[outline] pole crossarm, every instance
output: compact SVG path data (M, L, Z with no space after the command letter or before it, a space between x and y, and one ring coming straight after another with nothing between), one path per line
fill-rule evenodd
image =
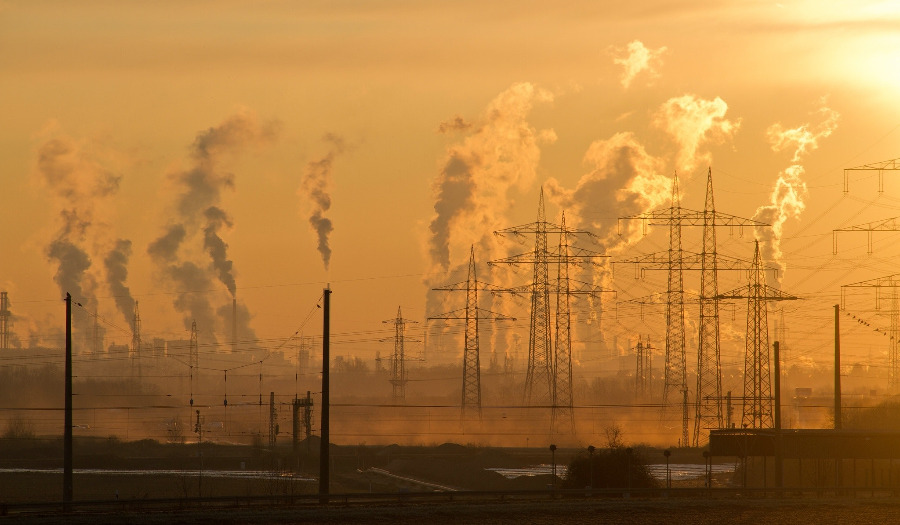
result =
M744 285L728 292L716 296L715 299L722 300L728 300L749 299L754 298L763 301L773 301L796 300L800 300L800 298L787 293L767 285L760 285L758 291L752 291L748 285Z
M524 237L527 235L533 235L538 233L545 234L585 235L593 239L599 237L594 233L587 230L583 230L567 227L546 221L537 221L530 223L511 227L494 231L493 234L499 237L508 236Z
M882 288L887 288L896 289L900 288L900 274L894 274L869 280L862 281L841 286L841 308L843 309L845 305L845 289L852 288L872 288L876 289L876 310L880 308L880 304L881 298L878 290Z
M864 172L869 171L878 171L878 192L883 193L883 173L886 171L900 171L900 158L877 162L851 168L844 168L844 193L849 193L849 174L858 171Z
M467 281L463 281L438 287L432 288L433 291L446 291L450 292L467 291L474 289L478 291L482 291L493 292L501 287L485 282L476 280L471 283ZM392 320L383 322L394 322Z
M478 318L481 320L506 321L517 321L517 318L485 309L477 308ZM428 317L427 320L466 320L466 309L463 308L440 314Z
M636 274L635 279L639 278L641 272L645 270L670 270L669 251L661 251L612 262L613 272L616 264L631 264L635 266ZM741 270L746 271L752 269L752 261L716 253L716 270ZM704 254L682 250L681 262L684 270L704 270ZM776 267L768 266L763 270L771 270L775 276L778 270Z
M637 298L617 302L617 305L626 305L630 304L647 305L685 304L698 304L702 296L693 292L683 291L684 298L682 302L671 302L668 298L668 292L660 292Z
M771 224L716 211L699 211L678 206L674 206L637 215L621 217L617 219L617 233L622 236L621 226L622 221L635 220L641 220L644 227L648 225L657 226L669 226L675 221L681 226L703 226L736 228L771 226Z
M569 255L559 253L555 250L551 250L537 255L533 252L527 252L487 262L488 266L494 266L503 264L516 265L531 265L535 264L539 261L545 261L549 264L556 264L568 262L569 266L576 266L580 264L584 261L592 261L598 258L609 258L610 256L582 248L569 246Z
M617 291L603 288L592 284L577 280L569 279L567 286L557 280L548 283L548 288L551 293L557 293L571 295L588 295L597 298L603 293L610 293L617 294ZM534 290L534 283L527 284L513 287L503 288L497 288L490 291L494 294L508 294L516 297L530 295Z
M900 231L900 217L889 218L833 230L833 254L837 254L838 249L837 242L837 232L868 232L867 253L871 254L873 251L873 245L872 232L895 232Z

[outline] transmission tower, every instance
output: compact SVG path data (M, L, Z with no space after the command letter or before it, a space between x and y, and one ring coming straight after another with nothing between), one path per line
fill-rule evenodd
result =
M463 379L461 399L461 417L465 418L473 413L477 413L479 421L482 416L482 397L480 369L479 328L479 320L482 315L486 315L488 319L496 321L501 320L515 321L515 318L481 309L478 305L478 289L489 290L496 288L491 285L477 281L474 245L470 249L470 257L466 281L433 289L437 291L466 291L466 301L464 309L450 312L429 318L431 320L443 319L441 320L460 319L465 320L465 331L463 361Z
M402 318L400 305L398 306L397 316L393 319L383 321L383 323L390 323L394 325L394 350L390 360L391 366L392 402L395 404L401 404L406 402L406 386L408 382L406 366L407 360L404 347L406 324L417 322Z
M492 261L488 264L532 265L534 269L534 281L524 286L493 290L494 293L531 294L531 312L529 350L529 359L527 364L524 402L526 406L551 405L551 432L557 428L559 419L568 418L573 433L575 428L573 406L571 353L571 297L575 295L589 295L595 297L607 290L570 278L570 268L606 256L572 245L570 239L578 235L592 235L588 232L566 227L564 212L561 225L547 222L545 218L543 193L541 189L537 222L494 232L501 235L535 234L535 251ZM556 294L555 338L551 332L550 323L551 314L550 304L550 293ZM548 247L547 234L560 234L559 248L551 252ZM551 264L557 265L557 276L555 282L549 280L549 268Z
M888 334L889 338L888 356L889 364L888 374L889 378L889 387L892 392L896 392L900 387L900 355L898 355L898 341L900 341L900 299L898 299L898 288L900 288L900 273L841 286L843 305L844 301L845 288L871 288L875 290L875 310L881 310L882 295L881 289L890 289L890 308L889 312L890 326Z
M636 358L635 387L635 397L640 400L644 400L650 395L652 384L652 346L648 335L646 345L641 339L639 335L637 344L635 348Z
M11 347L9 341L10 335L9 323L11 316L9 305L8 294L5 290L0 293L0 350L7 350Z
M140 379L142 375L141 370L141 357L140 355L142 342L141 337L141 321L139 312L138 301L135 301L132 324L131 362L132 367L132 375Z
M772 428L774 424L772 406L770 362L768 330L767 303L773 301L796 300L797 298L767 285L759 251L759 240L755 244L755 249L752 268L749 273L748 285L718 296L719 299L748 299L744 384L744 404L742 426L751 428Z
M878 172L878 192L883 194L883 173L886 171L900 171L900 159L890 159L892 160L883 161L864 165L853 168L848 168L844 169L844 193L849 193L849 174L856 171L869 172Z
M768 226L764 223L715 211L711 169L708 169L705 205L703 212L680 207L677 174L673 178L672 203L670 208L619 219L624 220L640 219L644 225L669 226L670 240L668 252L651 254L623 261L642 266L646 269L664 269L668 271L666 313L665 385L663 392L664 408L678 398L682 405L682 443L701 444L700 428L722 428L723 421L718 294L718 270L746 270L751 264L747 261L717 254L716 227L743 228L749 226ZM687 270L701 270L699 343L697 357L697 387L695 391L693 440L689 442L689 413L687 397L687 377L684 308L686 301L682 273ZM700 254L683 251L681 244L681 230L683 226L703 226L703 248Z

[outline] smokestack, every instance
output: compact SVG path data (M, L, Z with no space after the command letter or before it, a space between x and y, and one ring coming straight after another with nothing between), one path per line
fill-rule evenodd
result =
M237 311L236 298L237 297L233 298L232 313L233 328L232 333L232 352L236 352L237 334Z

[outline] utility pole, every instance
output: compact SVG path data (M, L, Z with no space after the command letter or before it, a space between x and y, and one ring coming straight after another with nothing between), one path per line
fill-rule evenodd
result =
M325 287L323 294L323 346L322 391L320 456L319 497L320 504L328 504L330 491L329 486L330 479L329 426L330 389L329 385L330 351L330 298L331 292L330 287Z
M64 438L64 461L63 494L64 510L67 512L71 510L71 503L73 499L74 488L73 479L73 400L72 377L72 297L67 291L65 300L66 306L65 351L65 387Z
M136 377L140 380L142 376L141 365L141 357L140 355L142 343L141 336L141 319L140 317L138 301L135 301L132 324L131 364L131 369L132 377Z
M842 430L841 397L841 381L840 370L841 366L840 343L840 331L839 322L840 304L834 305L834 374L834 430Z
M269 435L268 440L270 449L275 449L278 429L277 420L277 415L275 401L275 396L274 392L270 392L269 415Z
M0 293L0 350L7 350L10 348L9 343L10 332L9 321L11 317L11 313L9 309L9 303L8 294L5 290Z

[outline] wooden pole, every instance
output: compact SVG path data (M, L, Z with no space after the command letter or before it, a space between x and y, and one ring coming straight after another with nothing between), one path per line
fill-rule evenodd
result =
M72 301L70 293L66 293L65 361L65 388L64 431L64 464L63 493L64 511L72 510L70 504L73 499L73 424L72 383Z
M320 503L327 504L329 500L329 465L330 461L329 450L329 400L330 336L330 288L326 287L323 294L323 353L322 376L321 434L320 447L320 472L319 487Z

